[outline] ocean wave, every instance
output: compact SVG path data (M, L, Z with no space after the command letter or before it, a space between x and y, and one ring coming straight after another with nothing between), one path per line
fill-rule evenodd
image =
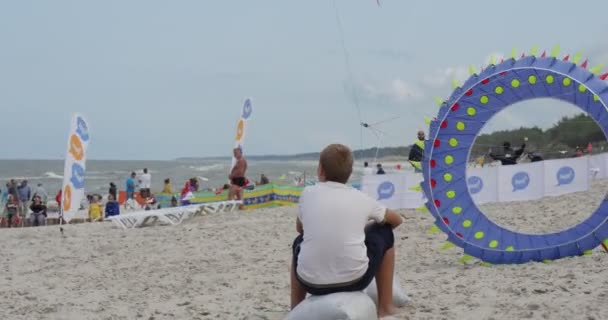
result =
M50 171L49 172L45 172L43 176L45 177L43 178L54 179L63 179L63 175L60 175L54 172Z
M222 170L226 167L222 164L212 164L214 165L198 166L189 166L189 169L191 169L198 172L207 172L217 170Z

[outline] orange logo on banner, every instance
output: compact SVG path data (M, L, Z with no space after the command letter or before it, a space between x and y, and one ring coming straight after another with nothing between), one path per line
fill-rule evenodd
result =
M79 161L83 159L84 155L84 151L80 138L74 134L70 137L70 143L69 152L71 153L75 160Z
M237 128L236 141L240 141L242 139L244 131L244 123L243 119L240 119L238 123Z
M63 211L69 211L71 208L71 189L70 185L66 185L65 188L63 195L63 201L62 199L63 205Z

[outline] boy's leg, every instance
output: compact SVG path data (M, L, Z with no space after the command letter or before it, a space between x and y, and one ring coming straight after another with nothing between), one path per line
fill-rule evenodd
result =
M234 191L235 186L231 183L229 187L228 198L229 202L230 201L234 200Z
M296 278L295 272L295 266L292 260L291 271L291 306L291 310L293 310L298 304L304 300L306 296L306 292L305 290L300 283Z
M381 317L393 314L394 313L393 296L393 280L394 270L395 252L394 248L391 248L386 251L381 264L376 274L376 282L378 294L378 316Z
M244 187L238 187L237 196L237 200L242 201L243 199ZM243 203L242 202L239 206L240 211L241 210L244 210L245 207Z

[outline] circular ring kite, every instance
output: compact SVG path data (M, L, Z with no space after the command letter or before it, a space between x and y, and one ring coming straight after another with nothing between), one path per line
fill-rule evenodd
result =
M422 187L427 199L426 207L436 219L435 224L448 235L448 241L464 249L465 254L478 258L488 263L501 264L552 260L565 257L581 255L601 244L608 245L608 200L604 200L599 207L588 219L577 225L559 232L543 234L528 234L511 231L494 223L476 206L469 192L466 179L466 164L475 139L486 122L503 109L517 102L539 98L554 98L574 104L595 120L606 136L608 132L608 84L604 81L608 75L597 76L601 66L587 70L587 62L577 65L580 55L569 61L569 56L558 60L556 51L550 58L544 54L539 57L522 55L519 59L512 58L488 67L479 74L473 74L462 87L456 88L448 100L442 103L438 116L431 122L429 132L430 143L426 143Z

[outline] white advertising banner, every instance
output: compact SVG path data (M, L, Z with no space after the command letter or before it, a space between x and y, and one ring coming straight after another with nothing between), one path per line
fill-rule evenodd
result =
M589 157L589 168L590 176L592 180L599 179L603 179L608 177L607 169L608 167L608 162L607 164L608 159L607 154L603 153L603 154L594 155Z
M246 131L248 121L251 116L253 109L251 99L247 98L244 103L242 110L241 115L237 123L236 133L235 138L234 148L240 148L244 155L244 142ZM231 171L236 163L236 158L232 157L232 163L230 169Z
M588 190L589 186L589 165L590 157L579 157L579 158L552 160L544 161L544 195L549 196L556 196L569 193L584 191Z
M535 163L501 166L498 167L498 201L502 202L513 201L522 201L539 199L543 197L544 181L544 177L543 162L535 162Z
M404 200L407 191L406 184L406 174L384 174L382 175L368 175L363 177L361 188L362 192L377 200L388 208L393 209L407 208L406 204ZM420 196L420 192L416 193Z
M85 178L86 168L85 164L88 145L90 140L88 125L84 117L79 114L74 114L71 120L67 151L65 160L61 207L63 219L68 223L77 213L80 208L81 201L84 197Z
M419 187L423 179L422 173L418 173L408 172L405 176L405 190L404 195L402 200L404 204L403 204L402 208L418 208L423 206L426 201L425 193L418 191L416 191L415 188Z
M488 167L484 168L467 168L467 183L470 194L476 204L481 204L494 202L498 202L498 192L497 188L498 184L498 169L495 167Z
M564 194L588 190L591 179L607 178L604 175L608 166L608 154L598 154L600 155L535 162L513 165L467 169L467 184L471 195L476 204L499 202L536 200L546 196L558 196ZM409 172L396 174L376 175L368 175L363 177L361 190L391 209L410 208L420 208L426 200L423 193L415 190L422 180L422 175L418 173Z

